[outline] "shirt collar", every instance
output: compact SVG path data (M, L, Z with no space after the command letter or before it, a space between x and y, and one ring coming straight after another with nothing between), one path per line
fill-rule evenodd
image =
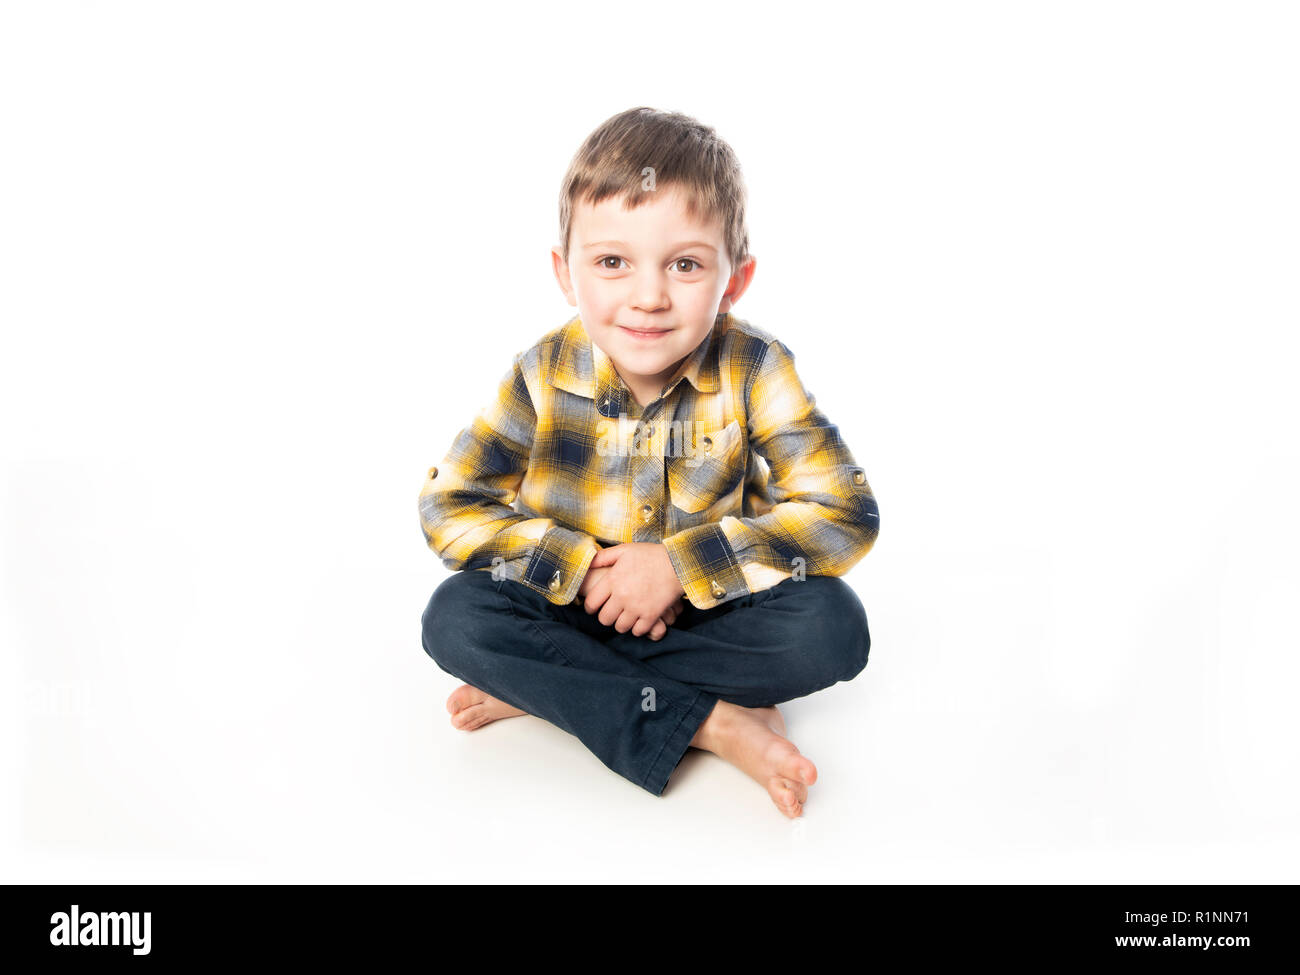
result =
M602 415L617 416L621 411L626 388L607 354L590 340L579 318L575 316L564 327L552 382L555 387L595 400ZM721 338L731 323L731 313L718 315L713 327L668 385L673 387L680 381L688 381L700 393L716 392L720 388L718 354Z

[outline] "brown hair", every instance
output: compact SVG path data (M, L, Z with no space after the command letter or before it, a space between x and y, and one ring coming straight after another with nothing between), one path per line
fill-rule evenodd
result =
M565 175L559 199L561 246L566 263L569 258L569 241L574 207L581 200L594 205L609 197L622 195L627 210L646 202L658 188L681 188L691 217L720 220L733 275L749 255L745 217L746 193L739 161L731 147L709 127L684 114L660 111L644 106L627 110L608 119L590 134L574 156ZM652 168L652 189L644 188L647 167Z

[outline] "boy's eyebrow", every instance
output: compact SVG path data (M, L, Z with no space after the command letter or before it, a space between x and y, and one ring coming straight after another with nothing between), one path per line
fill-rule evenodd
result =
M689 241L672 246L669 250L679 250L689 248L702 248L716 252L716 248L707 242L703 241ZM607 240L586 244L583 249L588 249L597 247L612 246L627 248L628 244L622 241Z

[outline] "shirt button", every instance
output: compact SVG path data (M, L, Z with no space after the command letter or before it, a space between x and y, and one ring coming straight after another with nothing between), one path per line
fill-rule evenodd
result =
M711 579L710 582L712 592L715 597L720 598L726 595L726 591L715 579Z
M865 483L865 473L861 470L855 470L853 473L853 480L855 484L861 485Z
M438 474L438 469L436 466L429 469L428 474L429 479L435 479Z
M711 438L705 436L702 440L705 455L710 454L713 445Z
M549 582L549 589L553 592L559 592L562 587L562 577L561 572L557 570Z
M648 522L652 520L654 515L654 506L647 503L642 506L642 516L644 521Z

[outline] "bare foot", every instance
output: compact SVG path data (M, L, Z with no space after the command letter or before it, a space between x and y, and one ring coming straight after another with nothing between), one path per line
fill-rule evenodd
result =
M791 819L800 816L807 797L808 787L816 781L817 773L814 764L800 753L793 743L786 739L784 719L776 707L750 709L720 700L691 741L692 746L710 751L739 768L766 788L777 807Z
M446 707L451 715L451 724L461 730L474 730L497 719L523 715L527 713L510 705L466 683L451 694L446 703Z

